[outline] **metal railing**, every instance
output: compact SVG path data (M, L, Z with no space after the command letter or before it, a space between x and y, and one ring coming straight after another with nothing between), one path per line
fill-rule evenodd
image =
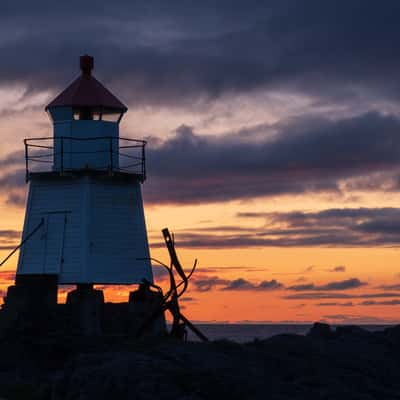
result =
M108 137L89 137L85 138L67 137L44 137L24 140L25 152L26 180L29 180L31 173L61 172L60 173L86 170L114 172L120 172L137 175L143 182L146 177L145 141L140 140L107 136Z

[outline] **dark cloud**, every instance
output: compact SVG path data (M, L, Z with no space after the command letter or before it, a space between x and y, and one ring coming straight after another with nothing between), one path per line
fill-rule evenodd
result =
M1 271L0 274L0 282L4 284L7 283L7 284L10 283L14 282L15 276L15 271Z
M259 282L251 282L248 280L240 277L232 280L220 278L219 276L202 276L198 277L194 277L193 280L196 290L201 292L205 292L213 289L218 287L222 290L227 291L269 291L283 289L284 285L276 280L274 279L270 280L266 280Z
M19 169L6 172L0 177L0 186L3 190L3 194L6 194L5 199L6 204L19 207L24 207L25 205L26 188L25 177L25 169ZM13 166L21 164L16 160L18 152L16 152L0 160L0 168L3 164L6 170L6 166ZM15 161L10 161L10 157L13 160L15 156Z
M14 250L17 245L18 244L13 245L15 244L4 244L0 242L0 250Z
M10 190L11 189L20 189L24 187L25 185L25 169L19 169L7 173L0 177L0 186L1 188ZM0 159L0 163L1 165L1 161Z
M254 284L251 283L247 280L242 278L238 278L230 282L229 283L228 285L222 288L222 290L253 290L254 288Z
M316 304L316 306L321 307L339 306L342 307L351 307L356 305L365 306L396 306L400 305L400 299L394 299L390 300L379 301L375 300L367 300L357 303L356 304L351 301L347 302L325 302Z
M328 292L320 292L316 291L316 292L299 293L287 295L282 298L292 300L308 300L331 299L356 299L356 298L360 299L364 298L368 299L373 298L389 298L400 297L400 293L394 292L386 292L355 294L346 293Z
M0 250L12 250L19 244L21 236L21 232L20 231L12 230L0 230Z
M21 235L21 232L16 230L12 230L11 229L7 230L0 230L0 238L4 240L5 239L19 239Z
M259 283L252 283L247 280L242 278L238 278L229 282L226 286L222 287L221 290L237 291L244 290L269 291L274 290L283 289L284 285L274 279L269 281L263 281Z
M274 280L266 281L262 281L262 282L258 284L257 289L262 290L270 290L281 289L284 287L283 284L273 279Z
M220 266L216 267L207 267L206 269L208 273L213 272L217 273L225 271L229 271L256 272L265 272L269 270L269 268L263 267L259 268L261 267L241 266Z
M329 307L334 306L347 307L351 307L354 305L353 302L349 301L350 302L341 302L343 303L337 302L328 302L320 303L316 304L316 306L321 307Z
M196 299L192 297L183 297L178 300L181 302L196 302Z
M240 213L237 217L250 219L257 218L261 220L263 225L245 227L246 223L238 225L238 230L228 231L215 227L206 234L200 233L195 230L186 230L179 242L180 246L197 248L206 247L213 248L244 247L307 247L318 246L333 247L338 246L353 247L397 246L400 242L399 235L395 233L394 226L400 226L400 208L345 208L343 209L330 209L314 212L305 212L295 211L291 212L255 213ZM345 272L345 266L338 266L328 271L333 272ZM373 231L370 226L375 226ZM307 273L303 271L299 274ZM369 226L366 230L365 226Z
M345 290L357 288L367 285L367 283L363 282L356 278L351 278L346 280L331 282L321 285L316 285L312 283L289 286L287 289L294 291L328 291Z
M206 277L196 278L193 279L195 287L198 291L202 292L206 292L211 290L215 288L216 286L225 285L229 284L229 280L223 279L217 276L209 276L211 277L204 276Z
M0 68L0 82L23 82L33 89L53 88L70 79L77 55L86 51L95 55L101 65L99 69L106 80L115 77L116 84L131 98L141 102L183 102L194 97L205 96L215 97L224 93L249 91L262 87L284 90L295 90L325 96L361 95L372 92L377 95L397 97L399 90L397 81L400 59L392 47L400 38L398 25L399 3L394 0L389 0L379 4L354 0L326 4L316 0L310 0L305 4L295 1L277 0L266 3L252 0L245 3L237 1L168 2L154 1L143 3L124 0L111 3L104 0L99 2L89 1L84 3L73 0L65 4L45 1L34 5L26 0L12 5L2 5L0 14L2 62Z
M344 324L386 324L391 323L389 324L397 323L396 320L378 317L367 315L358 315L336 314L332 314L328 315L324 315L321 320L333 320L337 324L341 323Z
M336 266L329 270L329 272L345 272L346 270L346 266Z
M163 267L158 265L152 265L152 270L155 282L157 285L157 282L162 281L169 279L169 275L167 270Z
M26 203L25 193L14 192L10 192L12 193L9 193L6 199L6 204L18 207L24 207Z
M378 289L389 290L400 290L400 283L395 283L397 284L384 285L378 286Z
M25 156L24 151L20 150L12 152L6 155L2 158L0 158L0 168L4 168L17 166L21 167L24 164L25 160Z
M385 301L380 301L370 300L361 302L359 305L366 306L384 305L387 306L395 306L400 305L400 299L394 299Z
M190 127L182 126L177 130L176 136L164 142L161 146L148 148L148 182L144 187L145 200L152 203L190 203L224 201L240 198L321 192L340 193L338 181L368 175L377 171L381 172L386 171L390 176L380 178L370 190L397 190L398 181L390 181L392 172L400 167L400 139L398 133L400 129L400 122L397 118L376 113L370 113L338 121L307 119L292 121L289 125L277 126L278 134L259 140L243 139L239 132L217 137L196 135ZM374 228L365 226L365 230Z
M400 164L400 119L374 112L338 121L308 118L274 126L277 133L253 140L250 136L243 137L239 131L220 136L199 136L188 126L178 128L175 136L160 144L149 144L147 152L148 179L143 187L145 202L152 204L186 204L220 202L237 199L251 199L267 196L319 193L343 194L343 190L348 191L359 189L367 190L394 191L399 188ZM23 188L25 173L23 168L2 174L0 178L0 185L7 188ZM395 234L399 226L377 220L360 225L358 229L368 233L385 230ZM376 172L383 175L365 187L364 181L352 183L352 188L344 189L340 182L367 177ZM323 227L313 226L315 232L322 232ZM0 162L7 163L7 157ZM330 240L330 234L323 240ZM251 217L252 213L242 215ZM265 126L264 131L271 129Z
M261 222L257 225L247 225L241 221L237 228L232 230L220 229L216 226L206 232L188 229L176 235L180 247L199 248L227 248L266 247L311 247L315 246L326 247L358 247L399 246L400 238L394 227L400 226L400 208L345 208L343 209L330 209L314 212L305 212L299 211L258 213L250 212L237 214L240 219L251 219L258 218ZM345 272L345 266L338 266L328 271L333 272ZM306 270L289 275L303 274L312 271L313 266ZM161 242L152 244L154 247L163 246Z

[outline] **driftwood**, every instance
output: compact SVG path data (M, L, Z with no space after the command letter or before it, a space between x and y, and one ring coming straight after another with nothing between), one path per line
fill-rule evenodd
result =
M180 263L176 253L174 238L166 227L162 232L170 257L170 264L169 266L158 260L152 258L151 260L164 267L168 271L170 282L170 288L163 296L163 300L159 308L146 319L141 327L138 331L137 337L142 336L148 326L162 313L169 311L172 317L172 324L170 336L179 339L185 339L187 335L187 328L190 330L203 341L208 341L208 338L182 314L179 305L179 298L184 294L188 287L189 280L196 268L197 264L196 259L191 270L187 275ZM144 284L154 288L162 294L162 288L145 280ZM176 278L176 274L180 280L177 284Z

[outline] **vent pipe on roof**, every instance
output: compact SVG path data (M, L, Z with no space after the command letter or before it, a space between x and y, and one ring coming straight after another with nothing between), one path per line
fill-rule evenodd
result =
M94 59L92 56L86 55L84 55L80 57L80 68L82 72L82 74L87 75L91 75L91 72L94 67Z

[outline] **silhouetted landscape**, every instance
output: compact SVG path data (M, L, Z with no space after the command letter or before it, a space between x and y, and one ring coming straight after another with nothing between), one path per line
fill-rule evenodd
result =
M34 341L30 338L19 340L11 338L1 342L0 377L0 394L8 399L78 400L95 399L176 399L266 399L397 399L400 391L400 326L392 327L373 333L356 326L344 326L333 329L324 324L315 324L306 335L277 335L265 340L257 340L243 344L222 340L206 343L182 342L170 340L123 340L117 337L98 338L68 337L43 337Z

